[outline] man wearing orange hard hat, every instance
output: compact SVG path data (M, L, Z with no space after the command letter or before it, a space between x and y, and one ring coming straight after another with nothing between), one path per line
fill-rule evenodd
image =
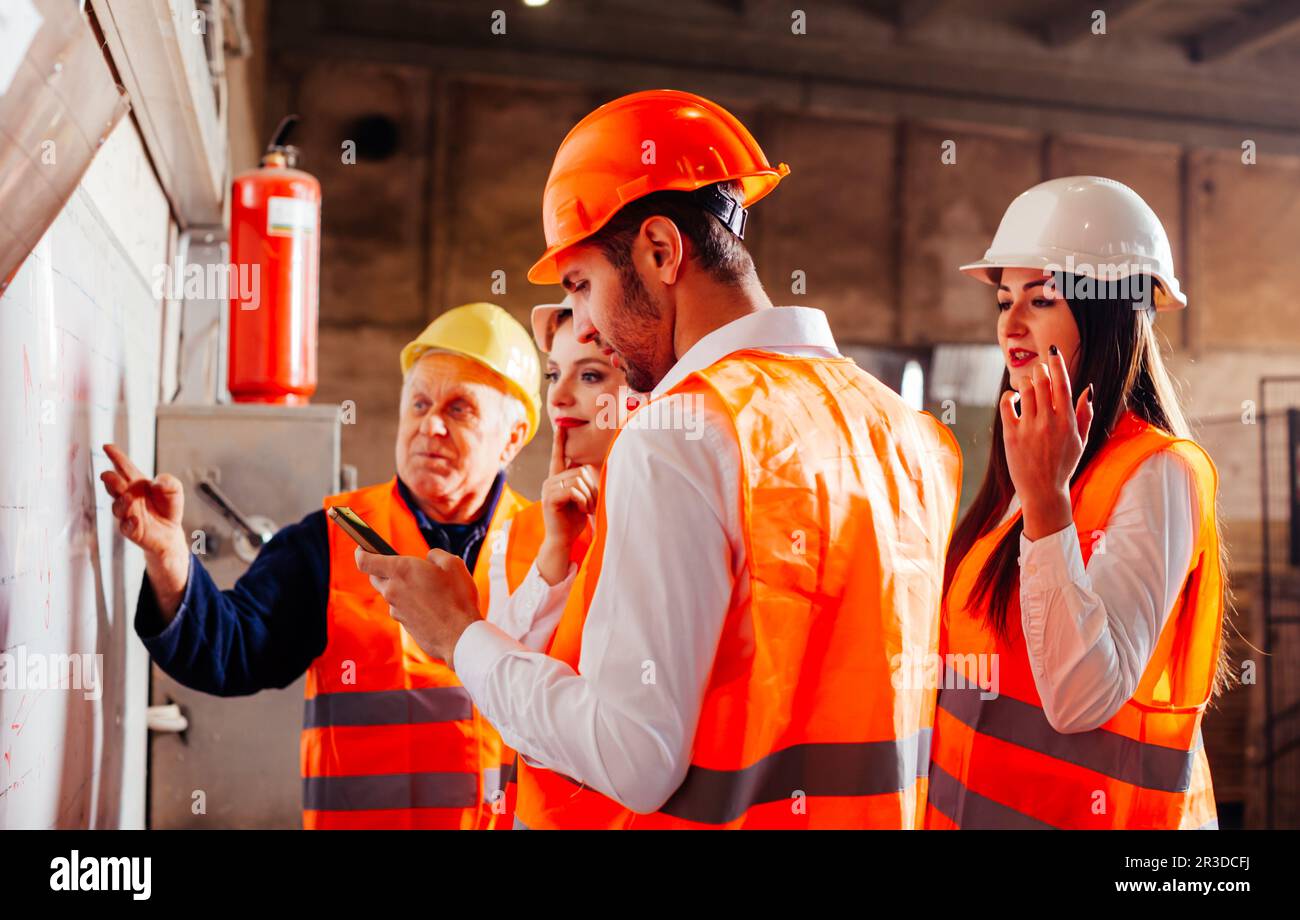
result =
M900 677L905 662L936 652L944 557L957 503L961 456L947 431L841 355L821 310L772 306L742 240L750 206L771 192L790 170L771 165L746 127L719 105L690 93L660 90L632 94L599 107L573 128L558 150L542 202L547 249L529 274L533 282L564 284L579 339L597 341L627 373L629 387L653 394L617 434L603 467L591 551L551 592L564 611L556 634L579 637L537 654L476 615L468 573L452 558L359 560L417 643L450 662L477 705L520 755L517 825L534 828L914 828L922 815L934 689Z

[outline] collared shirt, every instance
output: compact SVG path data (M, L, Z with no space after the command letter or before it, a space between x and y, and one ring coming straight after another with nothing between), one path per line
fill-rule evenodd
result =
M656 811L679 786L687 770L706 688L727 611L749 591L739 498L740 454L727 416L717 398L663 394L687 376L745 348L826 358L840 354L823 312L805 307L777 307L748 314L704 336L681 357L653 392L654 419L671 420L677 428L630 426L619 434L607 459L605 512L608 535L598 581L585 622L578 671L518 640L527 630L528 614L505 630L493 618L473 624L462 635L452 655L457 673L479 708L509 744L529 760L587 784L636 812ZM532 608L536 613L562 606L574 579L573 572Z
M1083 732L1105 723L1132 697L1151 659L1161 633L1183 589L1199 532L1199 502L1191 467L1177 454L1161 452L1145 460L1122 489L1110 518L1085 567L1075 524L1033 542L1020 535L1021 618L1032 674L1048 721L1060 732ZM1013 499L1008 515L1019 509L1018 499Z
M220 591L197 556L191 555L186 586L178 612L169 623L164 623L149 578L143 579L133 626L155 662L171 677L183 685L208 693L225 696L243 695L274 687L286 687L302 675L325 649L328 640L329 550L327 517L321 509L278 531L231 589ZM399 492L415 516L428 545L456 553L472 569L504 485L504 473L499 473L476 521L465 525L444 525L430 520L420 509L406 485L399 481Z
M404 502L412 511L422 535L430 548L436 548L460 557L464 560L468 569L473 572L480 549L491 524L491 518L504 487L505 479L504 473L498 473L476 519L466 524L448 524L434 521L423 511L414 495L402 480L398 477L398 490Z

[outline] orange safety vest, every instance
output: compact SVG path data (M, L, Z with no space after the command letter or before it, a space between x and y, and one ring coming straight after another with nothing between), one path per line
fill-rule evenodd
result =
M500 820L501 767L507 756L496 730L483 719L451 669L441 660L428 657L390 616L388 605L354 564L355 543L337 527L328 527L330 559L327 647L308 670L301 750L305 829L418 828L487 829ZM429 551L413 513L401 497L395 480L324 499L324 506L349 505L401 554L423 557ZM480 611L487 611L490 545L505 523L528 503L506 485L502 491L475 566Z
M931 417L908 408L897 395L846 359L820 359L742 350L687 378L669 392L718 401L730 419L741 459L740 505L749 585L728 611L705 693L686 779L658 812L642 816L558 773L519 761L518 826L533 828L914 828L922 821L934 690L895 687L891 677L897 654L937 648L943 561L955 516L960 480L960 453L949 431ZM601 573L608 493L602 484L591 547L549 652L578 669L585 618Z
M507 583L511 594L516 591L535 561L545 536L545 525L542 502L538 501L523 509L513 518L508 531L505 555ZM517 799L517 764L514 752L507 748L509 762L502 770L505 805L504 813L509 819L498 819L496 829L513 830L513 820ZM581 567L591 541L591 530L589 526L575 542L571 552L571 561ZM580 593L572 588L567 604L571 604Z
M979 828L1169 829L1214 827L1216 816L1211 780L1200 732L1201 718L1212 691L1220 645L1223 605L1215 500L1218 474L1205 452L1193 442L1173 437L1129 413L1071 489L1073 513L1085 565L1098 546L1123 486L1146 459L1165 449L1179 454L1192 468L1201 509L1198 540L1180 598L1169 617L1133 697L1105 724L1089 732L1059 733L1048 723L1031 671L1022 630L1018 594L1008 612L1009 639L1002 640L984 625L984 612L970 601L977 575L1019 515L1014 516L978 539L958 566L945 601L942 681L936 718L926 826L934 829ZM980 668L987 687L997 665L997 694L979 688Z

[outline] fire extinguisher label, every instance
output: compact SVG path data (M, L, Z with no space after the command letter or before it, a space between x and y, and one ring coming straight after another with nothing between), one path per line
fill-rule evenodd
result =
M317 203L310 200L275 196L268 198L267 219L267 236L291 237L306 233L314 233L317 225Z

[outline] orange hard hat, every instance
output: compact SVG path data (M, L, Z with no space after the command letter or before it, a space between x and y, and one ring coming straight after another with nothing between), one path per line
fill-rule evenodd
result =
M652 90L634 93L606 103L587 115L570 131L558 149L543 195L543 219L547 250L527 274L534 284L554 284L560 281L555 255L596 233L627 203L655 192L669 190L689 192L724 181L741 180L744 198L738 204L723 194L701 198L701 204L742 237L746 207L766 196L790 170L784 162L773 167L751 134L739 120L721 106L695 94L673 90Z

